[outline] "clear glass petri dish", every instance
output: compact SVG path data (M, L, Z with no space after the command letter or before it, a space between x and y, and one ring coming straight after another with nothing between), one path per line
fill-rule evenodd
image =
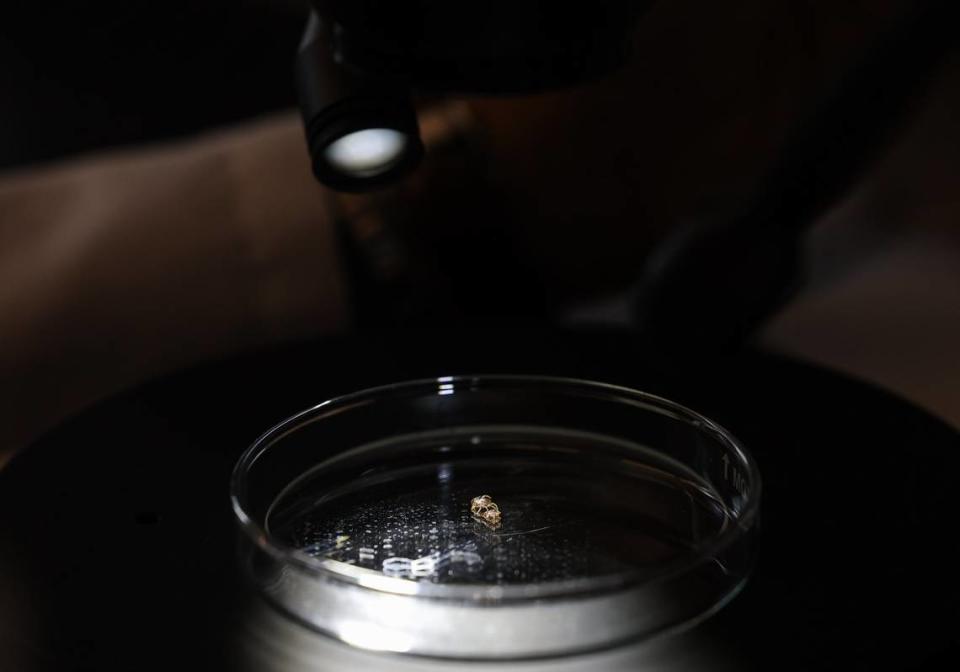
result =
M255 586L275 607L316 630L360 648L449 658L508 659L562 655L606 647L690 626L718 610L742 588L752 564L761 485L756 464L734 437L712 421L676 403L632 389L582 380L521 376L465 376L413 381L367 390L326 401L279 424L256 441L237 462L231 484L231 501L241 532L240 561Z

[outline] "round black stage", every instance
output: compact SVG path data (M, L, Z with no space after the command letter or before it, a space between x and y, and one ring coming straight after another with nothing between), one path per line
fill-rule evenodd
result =
M0 471L0 670L110 670L231 669L231 634L246 592L235 574L234 528L228 503L228 478L235 459L258 435L283 418L336 394L408 378L469 373L535 373L583 377L623 384L670 397L721 422L747 445L758 460L764 480L761 543L756 571L743 593L707 624L740 669L919 669L950 656L960 640L960 548L955 531L960 512L954 484L960 472L960 434L934 418L885 392L823 370L755 351L709 366L674 368L648 361L634 337L625 333L471 332L427 331L345 336L264 352L198 368L148 385L101 404L49 434Z

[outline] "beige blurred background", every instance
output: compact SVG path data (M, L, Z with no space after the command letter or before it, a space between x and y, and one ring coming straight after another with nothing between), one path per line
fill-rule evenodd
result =
M768 325L761 340L769 346L872 382L897 393L960 428L960 59L954 57L923 105L916 122L853 195L820 224L809 240L810 284L798 299Z

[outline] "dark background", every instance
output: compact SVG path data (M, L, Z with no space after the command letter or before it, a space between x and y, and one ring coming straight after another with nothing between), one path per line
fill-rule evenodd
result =
M295 104L292 64L306 12L305 5L295 2L208 0L202 2L102 1L80 3L57 1L41 3L7 2L0 11L0 86L4 92L0 118L0 168L54 159L109 146L155 141L184 135Z

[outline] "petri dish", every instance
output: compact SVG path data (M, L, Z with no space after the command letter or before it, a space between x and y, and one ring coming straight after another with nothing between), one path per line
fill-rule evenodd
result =
M232 477L231 500L240 530L242 567L257 590L281 611L317 631L364 649L463 659L515 659L563 655L607 647L689 627L721 608L744 585L752 565L761 486L756 464L736 439L716 423L672 401L627 388L583 380L525 376L453 376L388 385L329 400L294 416L265 433L241 456Z

